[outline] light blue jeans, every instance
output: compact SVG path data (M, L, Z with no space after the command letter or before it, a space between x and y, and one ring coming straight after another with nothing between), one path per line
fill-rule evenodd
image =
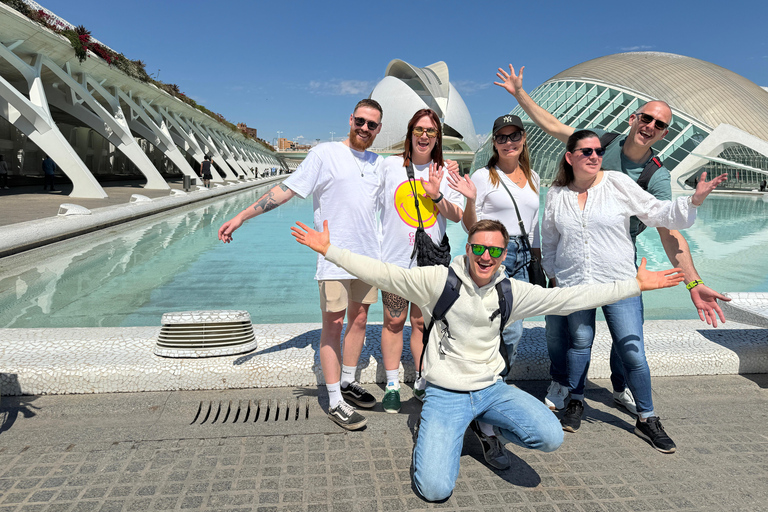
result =
M563 442L563 431L558 419L542 402L516 387L510 386L499 380L494 384L481 390L469 392L454 391L428 384L422 410L419 432L413 456L413 482L419 493L428 501L444 500L452 494L459 471L459 464L463 443L464 434L471 421L475 419L497 426L508 441L523 447L550 452L556 450Z
M506 269L507 277L525 282L529 282L528 268L531 258L531 254L521 236L512 236L507 247L507 256L503 263ZM507 326L503 332L504 344L506 345L508 366L511 368L516 358L519 343L523 333L523 320L518 320Z
M644 352L643 325L643 305L641 296L622 300L602 307L605 318L613 340L611 354L612 383L615 391L621 391L628 386L634 396L638 413L642 417L654 416L650 371ZM551 362L550 371L553 380L570 389L572 398L583 400L585 383L591 357L591 350L595 332L595 309L575 312L567 316L546 315L546 341Z

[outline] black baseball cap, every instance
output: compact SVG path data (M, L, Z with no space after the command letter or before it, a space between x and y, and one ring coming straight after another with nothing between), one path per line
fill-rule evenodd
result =
M494 135L501 129L507 126L513 126L518 127L521 131L525 131L522 121L518 116L509 114L500 117L495 120L493 128L493 133Z

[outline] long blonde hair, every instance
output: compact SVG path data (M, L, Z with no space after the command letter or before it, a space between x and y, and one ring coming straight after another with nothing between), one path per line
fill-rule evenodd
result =
M519 165L523 172L532 190L538 194L538 190L534 182L531 170L527 137L518 161ZM500 183L500 177L495 167L499 160L499 155L492 137L492 143L493 153L486 166L489 171L489 178L491 183L494 188L498 187Z

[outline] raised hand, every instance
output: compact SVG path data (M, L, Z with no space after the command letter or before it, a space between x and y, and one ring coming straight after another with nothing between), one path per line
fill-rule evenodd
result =
M519 75L516 74L513 66L509 63L509 74L502 68L498 68L497 76L502 82L494 82L494 84L504 88L511 94L515 96L522 88L524 65L520 69Z
M447 177L448 184L450 188L460 193L465 197L472 200L476 199L476 187L468 174L462 176L457 172L449 170Z
M646 269L646 258L643 257L637 272L636 279L641 291L646 291L676 286L684 280L684 275L681 268L668 269L663 271L650 271Z
M328 227L328 222L326 219L323 223L323 231L319 232L311 228L300 222L295 223L300 227L291 226L292 235L296 238L297 242L307 246L316 252L325 255L330 245L330 235Z
M706 181L707 173L703 171L697 184L695 193L693 194L692 201L695 206L700 206L706 198L718 185L727 180L727 173L724 173L708 182Z
M437 199L440 194L439 188L444 174L443 167L438 167L435 163L430 163L429 168L429 174L428 181L424 181L422 177L420 180L427 196L433 199Z

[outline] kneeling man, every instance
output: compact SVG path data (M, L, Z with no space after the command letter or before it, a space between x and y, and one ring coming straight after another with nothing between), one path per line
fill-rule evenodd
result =
M506 364L499 350L502 328L496 284L507 277L501 265L506 255L508 233L502 223L492 220L481 220L469 230L466 254L456 257L450 264L460 283L459 297L442 320L435 324L426 342L423 372L427 385L418 436L413 457L414 483L419 493L429 501L443 500L451 496L459 471L459 463L465 429L475 419L491 424L500 439L524 447L550 452L558 448L563 440L562 428L556 416L540 401L518 388L505 384L501 376ZM427 326L448 279L448 269L442 266L420 267L405 269L331 246L327 221L320 233L301 223L291 229L297 241L324 255L326 259L371 285L404 298L421 307ZM520 319L546 314L565 315L578 310L589 309L638 295L643 291L674 286L684 279L679 269L657 272L646 271L644 258L635 279L611 283L546 289L516 280L510 280L513 302L507 324Z

